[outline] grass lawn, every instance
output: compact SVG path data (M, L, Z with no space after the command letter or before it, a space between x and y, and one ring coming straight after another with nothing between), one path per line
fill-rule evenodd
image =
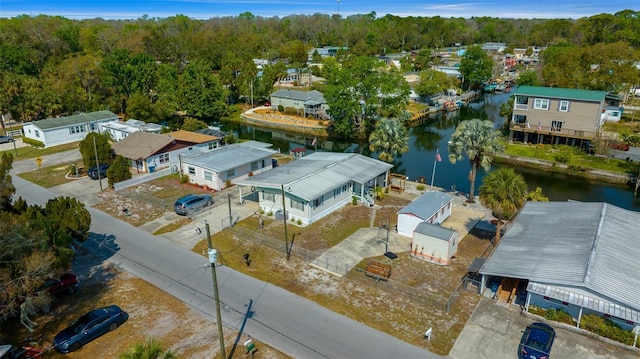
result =
M12 154L15 158L15 160L22 160L26 159L35 158L61 152L70 151L68 150L78 149L79 145L79 142L74 142L56 146L50 147L48 148L38 149L30 146L17 148L17 157L14 149L9 150L0 152L0 156L3 153L7 153Z
M562 163L557 160L557 157L565 153L571 153L568 157L567 165L571 166L573 170L579 171L585 168L591 168L621 173L636 174L638 169L635 163L614 158L606 158L575 152L572 148L569 152L569 146L557 145L542 145L508 144L505 149L505 153L512 156L518 156L541 159L548 161Z
M70 162L70 163L47 167L43 167L37 170L18 174L19 176L28 181L43 187L48 188L74 181L74 179L69 179L65 177L68 172L68 166L74 162Z

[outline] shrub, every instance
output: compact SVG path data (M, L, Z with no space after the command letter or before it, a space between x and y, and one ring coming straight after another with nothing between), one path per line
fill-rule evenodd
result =
M568 146L563 146L558 149L558 153L557 151L554 156L555 161L562 163L568 163L571 159L574 153L573 149Z
M302 222L299 218L296 223L299 225L302 225Z
M273 214L272 210L271 212L270 210L267 214L267 216L272 216Z
M416 188L417 190L422 191L425 189L425 185L423 184L418 184Z
M24 143L25 143L35 148L44 148L45 146L43 142L35 140L30 138L24 137L22 137L23 144Z
M561 309L548 309L544 315L543 317L546 319L571 325L575 325L575 323L573 319L570 314L565 311Z
M229 179L225 181L225 188L231 187L232 183L231 184L231 179L230 181Z
M357 205L357 198L356 196L352 196L352 203L353 205Z
M285 110L284 106L280 104L279 106L278 104L278 111L280 112L284 112Z
M186 174L184 174L180 176L180 182L181 184L185 184L189 182L189 176Z
M581 317L580 328L584 329L604 337L629 345L633 345L634 335L631 331L625 330L608 319L592 314L588 314Z

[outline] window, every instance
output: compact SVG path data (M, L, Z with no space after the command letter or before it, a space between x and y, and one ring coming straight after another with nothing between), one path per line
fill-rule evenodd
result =
M195 167L190 167L189 165L188 170L188 174L191 175L195 175L196 173Z
M213 179L212 172L206 171L204 171L203 176L205 180L212 181Z
M262 191L263 199L263 200L268 201L275 202L275 195L274 193L270 193Z
M259 166L258 168L258 162L256 161L257 162L252 162L251 165L251 171L255 171L258 170Z
M214 142L211 142L209 143L208 144L208 150L212 150L218 147L215 145L218 143Z
M563 100L561 101L560 102L558 111L561 112L568 112L569 110L569 101Z
M533 109L548 110L549 108L549 99L544 99L537 98L534 100L534 104Z
M226 178L229 179L235 177L235 169L231 169L226 172Z
M553 120L551 125L551 129L549 129L553 132L558 132L562 131L562 126L563 122L561 121Z
M90 123L89 126L89 131L95 131L96 129L96 124L92 123Z
M38 130L34 130L36 137L38 137L39 139L40 135Z
M169 162L169 155L170 154L167 153L159 155L159 161L161 164Z
M299 210L304 211L304 203L291 199L290 203L291 201L290 207L294 209L298 209Z
M315 208L319 207L323 205L323 197L321 196L320 198L316 199L312 202L312 206Z

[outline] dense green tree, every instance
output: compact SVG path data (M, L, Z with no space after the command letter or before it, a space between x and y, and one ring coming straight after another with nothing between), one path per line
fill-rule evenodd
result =
M129 160L119 154L113 161L111 165L107 171L108 185L112 187L114 183L116 183L133 178L132 177L131 168Z
M198 120L193 118L186 118L181 128L183 130L195 132L199 130L208 128L208 125L203 121Z
M469 175L470 187L468 202L475 203L474 190L477 170L481 167L486 171L490 168L492 155L502 151L504 147L500 139L500 132L495 130L492 122L487 120L471 119L460 123L452 135L448 145L449 155L449 159L453 164L465 157L469 160L471 167Z
M9 211L12 207L12 199L14 194L16 190L12 183L12 179L10 173L11 168L12 170L13 159L13 155L12 155L6 151L2 153L2 160L0 163L0 211Z
M543 194L542 190L543 189L539 187L535 187L537 188L533 191L532 191L527 194L527 201L544 202L548 202L549 198Z
M518 77L517 82L519 86L523 85L528 86L538 86L540 85L540 81L538 79L538 75L536 71L525 71Z
M397 156L407 152L409 149L409 136L407 128L400 120L392 118L384 118L377 121L374 130L369 137L369 150L379 152L378 156L380 160L391 163Z
M485 51L478 45L473 45L468 47L461 61L459 70L463 77L465 83L469 83L469 88L476 88L484 82L488 81L492 77L492 73L494 64L493 61Z
M185 68L185 72L179 77L178 96L178 102L179 106L187 115L204 119L217 120L227 113L226 98L227 100L227 91L224 90L219 81L212 73L207 63L195 61L197 62L190 62Z
M108 164L112 162L110 139L109 133L105 132L101 134L94 132L90 132L79 144L79 150L82 156L84 167L85 165L85 170L90 168L96 166L98 162L101 164Z
M483 205L492 210L497 219L497 228L495 240L497 244L500 240L502 220L512 218L515 213L524 205L527 192L527 186L523 177L510 168L501 168L490 173L484 177L483 182L479 189L479 197Z
M368 136L378 117L399 117L407 106L410 88L399 72L386 70L383 63L375 59L367 57L352 57L340 66L333 62L326 62L328 76L326 84L323 88L323 93L333 120L335 134L340 137L349 138L356 136ZM360 134L356 133L356 127Z
M420 72L420 79L418 83L415 87L416 93L421 97L430 97L435 95L441 93L451 87L453 81L443 72L429 69L424 71Z
M178 356L173 352L164 350L161 343L155 339L152 338L143 343L141 342L136 342L127 352L119 355L117 359L174 359Z

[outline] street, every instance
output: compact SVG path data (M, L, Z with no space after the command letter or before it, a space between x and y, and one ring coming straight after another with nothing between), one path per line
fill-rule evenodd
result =
M282 289L250 277L223 266L218 266L217 273L222 309L222 320L225 326L239 330L296 358L440 358L438 356L324 308L311 301L297 296ZM84 247L132 274L149 282L186 303L214 321L215 310L211 272L207 259L162 237L157 237L99 211L89 207L92 218L91 235ZM58 194L28 182L14 174L12 178L17 191L15 197L21 196L30 204L42 204ZM16 163L14 168L26 168L32 165ZM212 345L217 345L217 340L212 340Z

